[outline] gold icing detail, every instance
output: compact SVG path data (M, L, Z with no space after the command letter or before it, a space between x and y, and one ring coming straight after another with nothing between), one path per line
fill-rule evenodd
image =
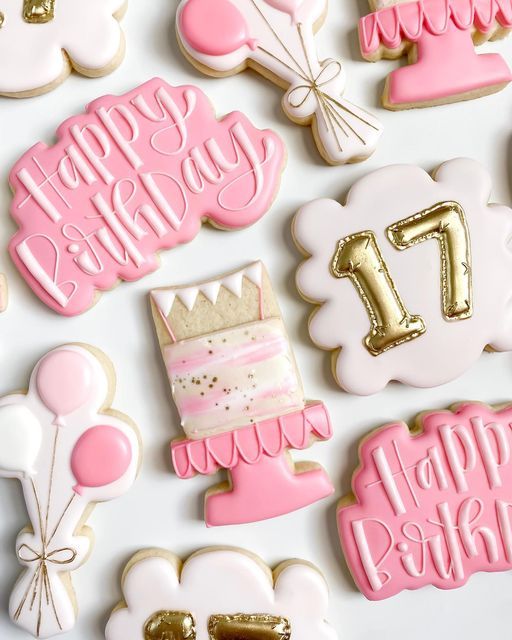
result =
M337 278L349 277L356 289L368 313L371 329L365 340L366 347L372 355L377 356L392 348L421 336L425 331L425 324L420 316L409 314L395 286L383 257L379 249L375 235L372 231L362 231L339 240L331 265L331 272Z
M472 316L472 281L470 239L464 210L457 202L444 201L387 227L387 234L390 241L400 251L430 239L439 241L441 256L441 277L442 309L445 320L462 320Z
M144 640L195 640L196 634L195 621L191 613L179 611L166 611L162 610L155 613L147 620L144 626Z
M208 629L210 640L290 640L291 634L291 627L289 622L286 618L265 614L234 614L232 615L213 615L209 618Z
M40 24L50 22L54 17L55 0L24 0L23 11L23 19L27 22L33 24Z
M0 28L4 25L5 19L4 13L0 11Z

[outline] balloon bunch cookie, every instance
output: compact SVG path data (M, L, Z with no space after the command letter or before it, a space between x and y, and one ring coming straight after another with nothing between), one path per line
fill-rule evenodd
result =
M339 533L349 568L360 590L371 600L387 599L405 589L413 590L431 584L443 589L451 589L464 585L472 574L480 571L493 572L512 569L512 521L511 406L498 409L475 403L464 403L449 411L427 412L419 416L412 430L403 422L390 424L370 434L362 443L359 454L360 466L353 477L352 486L353 493L342 500L338 510Z
M328 592L326 583L320 572L310 564L299 560L290 560L281 564L273 572L256 556L242 549L214 547L196 552L183 563L171 553L157 549L139 552L128 564L122 577L124 600L111 615L106 630L106 640L225 640L245 639L285 640L336 640L337 634L326 620L328 609Z
M85 113L66 120L57 130L57 143L49 147L42 143L36 144L15 165L9 178L14 195L10 213L20 227L10 243L11 258L30 287L44 303L62 315L73 316L88 310L96 301L100 292L112 288L119 280L134 281L159 268L158 252L192 240L205 220L222 229L237 229L254 223L269 209L277 191L284 162L284 147L279 137L270 130L257 130L242 113L234 112L217 121L207 96L194 86L173 87L156 78L121 96L106 96L91 103Z
M432 177L420 168L413 166L389 166L371 173L352 185L344 205L332 200L320 199L305 205L296 215L293 231L296 242L307 258L297 271L297 287L306 299L319 305L309 322L309 332L314 342L322 348L333 351L333 369L337 382L347 391L358 394L370 394L383 389L391 379L419 387L431 387L457 378L479 358L483 350L512 351L512 285L509 275L512 269L512 251L508 242L512 232L512 213L509 207L489 204L492 180L480 164L468 159L456 159L443 163Z
M504 37L512 28L512 14L507 4L490 0L369 0L374 12L360 19L359 28L360 45L363 57L373 62L383 58L395 59L407 55L409 64L391 72L386 81L382 102L386 108L394 110L430 106L480 97L503 89L512 79L512 74L505 60L498 54L490 53L477 55L474 50L475 45Z
M2 1L0 13L0 96L29 97L50 91L62 82L73 69L85 76L96 77L108 74L120 64L124 56L124 37L118 21L123 16L127 0L6 0Z
M251 67L286 90L282 103L286 115L297 124L311 125L319 151L328 163L339 164L364 160L375 150L382 128L375 117L341 97L345 87L345 71L341 62L330 58L320 61L316 51L315 32L322 24L327 12L327 0L181 0L177 16L177 32L181 48L188 59L203 72L215 76L226 76Z
M8 606L12 621L38 638L47 638L70 630L75 624L77 606L69 574L80 567L90 555L93 539L91 530L84 524L94 503L107 501L123 495L133 484L139 465L139 444L137 432L132 422L124 416L109 409L115 378L111 364L104 355L91 347L80 345L65 345L46 354L34 368L27 393L16 393L0 398L0 477L19 479L21 484L30 522L16 538L16 554L23 571L13 589Z
M332 432L328 414L321 402L306 402L292 350L268 276L261 263L257 263L219 278L189 286L172 287L151 291L151 301L154 320L174 399L186 437L172 442L172 454L175 470L181 478L190 478L197 474L212 474L223 468L229 471L230 481L208 490L205 504L206 525L238 524L271 518L306 506L331 494L333 488L324 470L311 462L293 464L288 455L288 449L306 449L316 440L330 438Z

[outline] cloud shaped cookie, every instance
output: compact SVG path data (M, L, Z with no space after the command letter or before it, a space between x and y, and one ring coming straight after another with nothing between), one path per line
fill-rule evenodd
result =
M63 81L73 68L84 75L95 77L109 73L120 63L124 53L124 38L118 22L124 11L127 0L18 0L4 0L0 9L0 58L2 62L0 69L0 95L23 97L38 94L50 90Z
M196 640L209 640L216 637L238 637L244 624L266 627L264 637L286 640L291 637L295 640L337 640L336 632L325 620L328 603L327 586L321 574L311 565L295 560L282 564L272 573L261 561L247 551L217 547L203 550L190 557L183 566L175 556L166 552L154 550L139 553L129 564L123 576L123 590L125 602L114 611L107 625L106 640L141 640L165 637L164 631L177 640L188 638Z
M512 350L512 252L508 244L512 231L512 211L507 207L489 204L491 178L478 162L466 159L455 159L442 164L433 177L415 166L389 166L368 175L352 187L343 206L334 200L322 199L309 203L298 212L294 222L294 238L308 258L297 270L297 285L304 298L320 306L310 319L309 330L313 341L323 349L334 351L333 370L338 383L347 391L363 395L377 392L393 379L416 387L431 387L447 382L459 376L474 363L486 347L499 351Z

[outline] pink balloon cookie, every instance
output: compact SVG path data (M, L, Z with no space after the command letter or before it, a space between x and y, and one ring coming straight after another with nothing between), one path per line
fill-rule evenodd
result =
M271 570L256 556L240 549L224 547L211 547L195 553L183 563L175 555L163 550L149 550L138 553L128 564L122 577L124 600L114 611L107 624L106 640L230 640L240 639L291 640L337 640L335 629L326 620L328 609L328 588L322 575L312 564L299 560L290 560Z
M86 561L92 547L92 533L84 524L92 503L108 501L124 494L134 482L139 464L139 441L136 429L128 418L107 408L115 380L111 364L102 353L83 345L66 345L53 350L43 357L33 370L27 394L11 394L0 399L0 477L15 478L21 482L30 523L17 537L16 554L24 569L11 594L9 609L12 621L38 638L48 638L72 629L76 618L76 600L69 575Z
M286 114L292 121L302 125L311 125L319 151L329 164L340 164L364 160L374 152L383 128L375 117L344 99L345 73L343 66L339 61L330 58L319 61L314 38L315 32L322 23L327 12L327 0L181 0L177 16L177 30L179 42L187 58L202 71L213 76L231 75L249 66L287 90L281 103Z
M120 64L124 56L125 42L119 23L126 7L126 0L3 0L0 9L0 96L27 97L37 95L53 89L63 81L73 69L85 76L96 77L108 74Z
M512 74L506 62L500 55L492 53L476 55L474 48L477 44L501 38L512 29L512 14L509 3L492 0L369 0L374 12L362 18L359 25L360 44L363 57L372 62L384 58L395 59L407 54L410 64L393 71L387 78L383 98L384 107L391 109L401 109L430 106L475 98L502 90L512 79Z
M472 574L481 571L492 572L512 569L512 471L511 456L512 434L512 408L496 409L480 404L466 402L449 411L430 412L420 415L412 432L405 423L390 424L372 433L363 441L360 451L360 465L353 478L351 495L341 501L338 512L339 533L349 568L360 590L372 601L387 598L407 589L413 590L431 584L442 589L451 589L464 585Z
M307 257L297 271L297 287L305 298L320 305L309 321L309 332L314 342L322 348L333 351L333 369L337 382L348 392L365 395L382 390L391 379L419 387L436 386L458 377L476 361L487 346L497 351L512 351L512 251L508 243L512 230L512 211L507 207L490 204L491 178L478 162L467 159L456 159L443 163L432 177L418 167L396 165L378 170L359 180L350 190L344 205L324 198L305 205L295 217L293 232L297 243Z
M230 480L208 490L205 503L205 519L208 526L246 523L274 517L306 506L331 494L333 488L324 470L312 462L292 463L288 454L289 449L305 449L315 441L329 439L332 431L327 411L322 403L305 401L301 382L290 344L268 276L261 263L257 262L216 279L189 286L177 286L151 291L151 301L154 320L174 399L186 438L175 440L171 448L174 467L179 477L190 478L198 474L212 475L221 469L228 470Z
M200 230L203 220L223 229L237 229L254 223L269 209L277 191L284 162L284 146L272 131L255 129L243 114L236 111L217 121L207 96L194 86L173 87L156 78L121 96L106 96L91 103L84 114L68 119L57 130L57 144L48 147L42 143L37 144L20 159L11 172L10 183L15 195L10 212L20 228L9 244L11 256L25 280L43 302L62 315L73 316L89 309L95 302L100 292L112 288L119 280L134 281L158 268L158 252L192 240Z

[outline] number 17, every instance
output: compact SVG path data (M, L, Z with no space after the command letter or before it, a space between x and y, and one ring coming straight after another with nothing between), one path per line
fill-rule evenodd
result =
M365 339L365 344L372 355L378 355L392 348L421 336L427 330L421 316L409 314L396 288L380 250L374 232L362 231L339 240L331 265L332 274L338 278L349 277L358 291L369 316L371 330ZM388 239L399 250L404 250L430 239L438 240L441 256L441 301L442 313L446 320L455 321L466 319L472 315L472 284L470 238L464 211L457 202L442 202L389 226L386 231Z

